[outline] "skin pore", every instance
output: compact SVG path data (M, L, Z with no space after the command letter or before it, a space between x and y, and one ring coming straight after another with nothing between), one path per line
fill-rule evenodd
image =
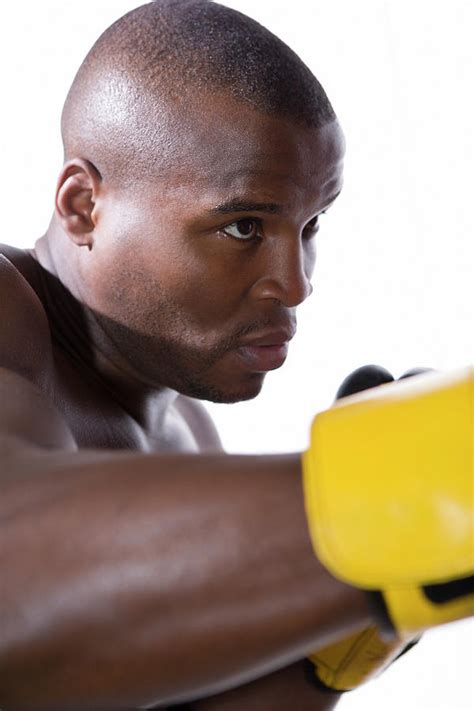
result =
M203 95L193 103L192 120L169 122L180 134L176 137L173 169L146 176L130 185L103 178L92 160L79 155L68 160L59 178L55 215L46 236L36 244L36 257L44 267L57 276L84 309L96 373L112 387L124 406L145 429L152 429L177 392L218 402L232 402L253 398L260 392L266 373L245 359L237 349L263 333L283 330L289 340L296 330L296 309L310 294L315 261L317 222L341 190L344 141L337 119L317 129L269 116L222 93Z

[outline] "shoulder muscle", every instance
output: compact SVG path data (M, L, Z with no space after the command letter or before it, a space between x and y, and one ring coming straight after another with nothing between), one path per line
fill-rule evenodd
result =
M217 429L212 419L202 403L195 399L183 395L179 395L175 403L176 408L184 418L199 446L201 453L222 452L223 448Z
M75 449L76 445L68 427L47 396L51 383L53 363L52 348L48 320L40 300L26 279L6 257L0 253L0 443L3 448L13 442L55 449Z
M30 285L18 270L4 255L0 253L0 366L16 373L35 383L42 384L50 375L52 364L52 351L48 321L43 307L38 297Z

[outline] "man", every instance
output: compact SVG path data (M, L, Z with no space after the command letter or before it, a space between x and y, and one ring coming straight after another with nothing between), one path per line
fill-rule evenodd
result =
M342 187L343 134L322 87L298 58L271 34L244 16L204 0L150 3L128 14L104 33L81 66L65 104L62 122L65 162L58 181L54 216L46 235L27 253L3 246L0 273L2 323L0 432L4 465L1 502L4 585L0 705L4 709L138 709L189 703L191 708L333 708L339 695L318 690L306 680L309 653L374 624L376 618L364 591L339 579L313 553L302 493L300 455L241 457L223 455L215 428L197 399L231 403L257 396L268 371L282 365L296 327L296 309L310 294L319 216L334 202Z

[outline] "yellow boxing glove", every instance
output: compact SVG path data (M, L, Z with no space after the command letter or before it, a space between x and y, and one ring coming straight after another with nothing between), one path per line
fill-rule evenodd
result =
M416 644L418 639L408 642L397 638L390 641L383 640L376 625L357 632L319 650L308 656L308 678L320 688L335 692L352 690L382 673L396 659ZM393 381L392 373L379 366L369 365L357 369L346 378L338 390L336 397L338 399ZM426 369L418 369L406 372L402 379L426 371Z
M417 643L418 638L409 643L405 640L398 639L387 641L383 639L377 626L374 625L336 642L308 656L308 674L311 681L315 682L318 687L329 691L340 692L352 690L379 675L390 666L392 662L407 651Z
M474 369L468 368L452 374L425 374L402 383L390 383L365 393L347 397L315 418L312 429L311 447L303 457L303 482L310 535L318 558L337 577L356 587L379 593L379 621L391 623L385 629L406 639L430 627L474 614L473 432Z

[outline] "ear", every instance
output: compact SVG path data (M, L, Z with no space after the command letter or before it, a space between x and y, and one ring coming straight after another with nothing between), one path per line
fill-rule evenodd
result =
M93 245L93 232L96 225L96 216L94 210L99 193L102 179L100 174L93 164L86 160L80 159L74 159L65 164L59 176L56 194L56 213L63 229L74 243L79 246L87 246L90 251Z

